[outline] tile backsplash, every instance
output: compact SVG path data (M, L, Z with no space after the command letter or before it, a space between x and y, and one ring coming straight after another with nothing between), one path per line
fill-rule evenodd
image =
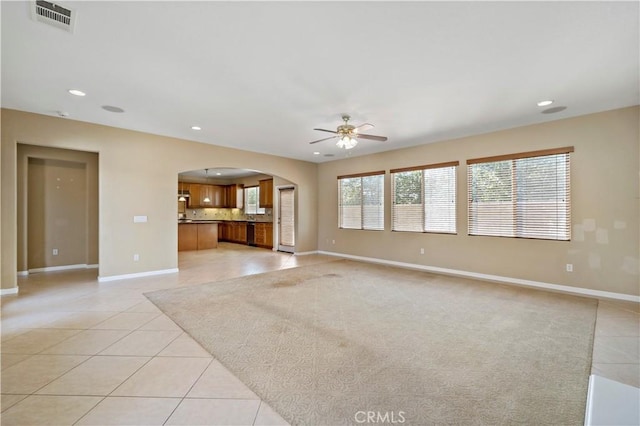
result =
M259 222L273 222L273 214L272 209L267 208L265 214L255 215L246 215L242 209L222 208L198 208L196 209L186 209L186 213L180 213L178 219L183 218L201 220L245 220L250 219Z

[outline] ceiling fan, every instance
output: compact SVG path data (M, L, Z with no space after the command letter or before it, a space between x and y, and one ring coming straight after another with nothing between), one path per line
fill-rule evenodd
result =
M359 139L367 139L380 141L382 142L387 141L387 137L359 133L359 130L365 126L374 127L373 124L365 123L358 126L354 126L348 123L351 117L345 113L342 117L344 124L338 126L336 131L331 130L316 128L314 130L326 132L335 134L333 136L309 142L313 144L338 137L338 141L336 144L339 148L350 149L354 148L357 144Z

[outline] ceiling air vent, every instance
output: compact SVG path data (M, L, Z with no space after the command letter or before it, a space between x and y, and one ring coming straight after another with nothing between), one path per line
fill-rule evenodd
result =
M73 33L76 19L76 12L73 10L48 1L37 0L31 3L31 8L32 18L37 21L51 25L69 32Z

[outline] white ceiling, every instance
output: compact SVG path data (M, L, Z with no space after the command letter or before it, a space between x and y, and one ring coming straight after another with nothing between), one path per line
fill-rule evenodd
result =
M78 18L74 34L31 20L28 2L2 2L2 107L50 115L63 111L73 119L316 162L366 154L633 105L639 103L639 2L102 2L59 2L77 11ZM335 129L343 113L351 113L354 124L369 122L376 126L367 133L389 136L388 142L364 140L352 151L339 150L331 140L310 146L308 142L330 135L312 129L316 127ZM542 114L535 102L550 98L568 109L554 114ZM88 94L82 99L66 93L73 87ZM121 114L103 111L104 104L125 109ZM190 130L192 124L202 127L201 131Z

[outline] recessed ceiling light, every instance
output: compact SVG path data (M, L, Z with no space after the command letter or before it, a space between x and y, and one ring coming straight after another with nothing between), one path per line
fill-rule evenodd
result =
M194 130L198 131L201 130L201 127L197 126L191 126L191 129Z
M537 105L541 107L550 105L555 101L551 100L545 100L537 103Z
M313 152L313 155L320 155L320 152L316 151L317 152Z
M68 92L69 93L76 96L80 96L81 97L86 95L86 93L80 90L76 89L69 89Z
M122 108L114 106L107 105L103 105L102 108L107 111L115 113L123 113L124 111Z

